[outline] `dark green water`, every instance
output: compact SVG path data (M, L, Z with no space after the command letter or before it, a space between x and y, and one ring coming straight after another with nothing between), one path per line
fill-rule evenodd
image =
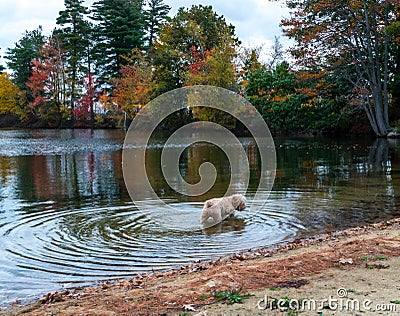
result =
M148 175L157 194L181 212L170 216L183 216L179 220L193 220L194 229L187 231L174 230L160 224L160 219L166 214L159 214L156 207L147 213L140 211L132 204L124 184L121 165L122 148L124 133L120 131L51 130L47 131L0 131L0 305L7 304L17 299L29 299L42 293L79 285L90 284L103 280L134 276L138 272L171 268L199 259L207 259L246 249L273 245L285 241L331 230L337 230L400 216L400 143L394 141L367 139L336 140L324 138L276 138L277 170L274 188L262 210L253 216L243 212L214 228L204 231L197 227L203 200L178 195L164 182L159 165L162 142L152 144L147 154ZM217 181L207 197L222 195L230 180L230 166L222 150L210 145L201 144L188 148L181 157L180 169L187 182L198 182L198 166L206 160L212 162L218 172ZM245 196L251 202L258 184L259 160L256 147L250 137L240 139L247 153L251 171L250 186Z

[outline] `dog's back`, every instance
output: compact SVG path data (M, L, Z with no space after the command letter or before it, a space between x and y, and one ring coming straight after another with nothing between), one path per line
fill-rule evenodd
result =
M211 207L219 203L224 198L211 198L213 199L206 200L204 205L204 209L205 208Z
M210 203L209 204L205 203L201 216L201 219L200 221L203 225L211 216L213 222L216 223L221 222L222 220L220 203L216 202L218 201L214 201Z
M235 208L232 204L232 197L222 197L220 198L215 198L208 200L204 203L204 206L200 221L204 224L210 217L212 218L214 223L218 223L220 222L229 216L232 215Z

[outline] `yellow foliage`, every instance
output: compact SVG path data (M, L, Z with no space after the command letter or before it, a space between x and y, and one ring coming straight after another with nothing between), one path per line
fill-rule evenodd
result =
M18 99L20 92L17 86L13 84L8 73L4 72L0 74L0 114L18 114L19 107L18 106Z

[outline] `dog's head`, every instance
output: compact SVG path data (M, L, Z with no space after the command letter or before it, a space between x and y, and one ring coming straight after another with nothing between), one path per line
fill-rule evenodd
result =
M232 204L235 208L236 210L241 211L245 209L246 207L246 198L242 195L240 194L236 194L232 196Z

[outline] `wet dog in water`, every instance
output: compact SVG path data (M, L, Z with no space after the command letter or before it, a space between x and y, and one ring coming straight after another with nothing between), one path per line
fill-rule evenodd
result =
M246 200L244 196L239 194L229 196L220 198L215 198L205 201L203 209L201 216L200 222L206 225L210 224L211 225L218 223L230 216L233 215L235 210L241 211L246 208Z

